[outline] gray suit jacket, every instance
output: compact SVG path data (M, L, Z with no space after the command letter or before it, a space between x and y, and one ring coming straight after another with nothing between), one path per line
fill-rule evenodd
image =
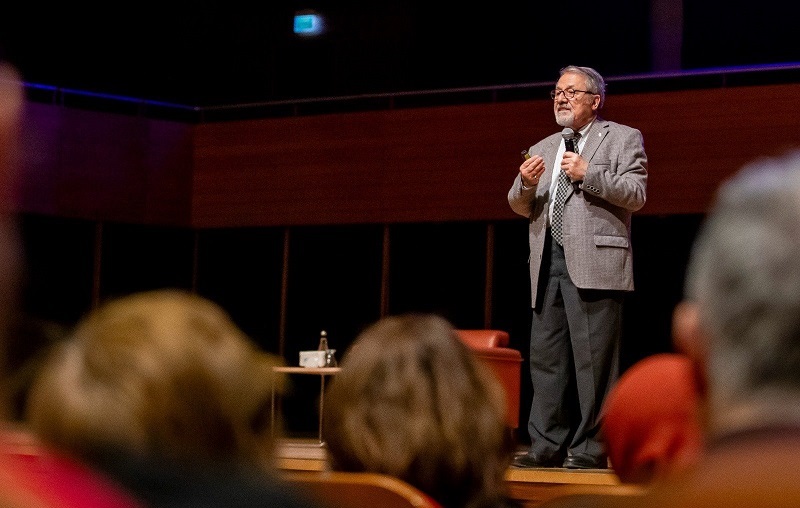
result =
M579 192L570 191L565 204L563 222L563 243L568 270L573 283L580 288L630 291L634 290L630 233L631 214L644 206L646 200L647 160L640 130L604 120L598 117L588 132L581 156L588 161L588 168ZM537 186L523 190L521 177L518 173L508 195L509 204L515 212L529 219L530 268L532 304L536 302L539 272L542 260L550 198L550 188L555 160L562 138L560 131L530 147L529 154L542 156L546 167Z

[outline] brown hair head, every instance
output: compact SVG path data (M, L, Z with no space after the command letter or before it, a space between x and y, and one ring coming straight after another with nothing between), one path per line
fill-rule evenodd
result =
M503 393L493 374L477 361L446 320L436 315L409 314L382 319L362 332L343 357L340 372L332 381L327 392L324 432L333 468L338 470L380 472L398 477L421 489L446 507L483 506L496 505L503 495L503 479L510 455L510 443L505 428Z

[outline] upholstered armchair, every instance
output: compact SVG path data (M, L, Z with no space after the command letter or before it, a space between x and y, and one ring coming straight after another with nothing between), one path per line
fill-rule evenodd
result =
M519 425L520 397L521 370L522 358L521 353L517 350L509 347L509 335L507 331L487 329L467 329L463 330L456 330L462 341L474 352L478 359L490 368L497 376L505 392L507 408L507 423L511 429L516 429Z

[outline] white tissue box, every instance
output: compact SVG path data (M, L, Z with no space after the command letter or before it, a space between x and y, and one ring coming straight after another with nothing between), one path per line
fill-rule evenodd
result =
M308 367L313 368L324 367L326 362L326 351L313 350L315 351L299 351L300 359L299 363L301 367Z

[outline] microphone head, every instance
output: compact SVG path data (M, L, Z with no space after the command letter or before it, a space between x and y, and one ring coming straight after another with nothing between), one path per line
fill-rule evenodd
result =
M573 129L568 127L565 127L562 131L561 136L565 139L571 139L575 137L575 133Z

